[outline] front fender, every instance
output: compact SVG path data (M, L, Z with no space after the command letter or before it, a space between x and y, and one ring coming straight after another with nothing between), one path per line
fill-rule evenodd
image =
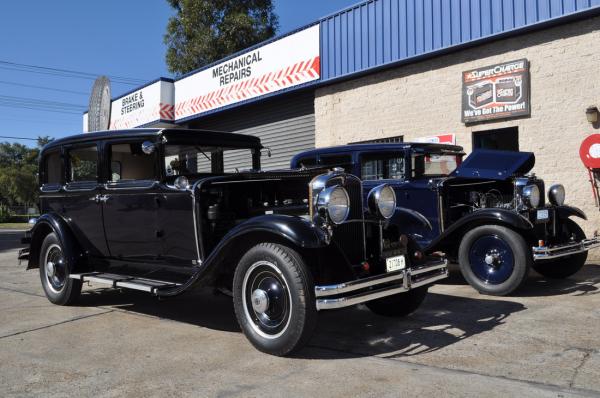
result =
M241 242L253 240L257 235L261 234L261 238L266 241L270 238L282 239L297 247L309 249L324 247L328 245L330 240L327 232L314 224L302 218L288 215L277 215L273 214L255 217L238 225L228 232L198 267L192 278L176 289L160 294L164 296L174 296L184 291L193 285L203 280L209 279L216 274L217 266L223 262Z
M30 250L27 269L38 268L39 264L40 251L43 241L48 234L54 232L57 236L61 244L65 258L70 271L72 271L74 266L80 258L82 254L78 247L74 236L68 225L59 215L52 213L48 213L39 217L36 223L31 230Z
M556 206L556 210L559 218L561 219L565 219L571 216L574 216L587 220L587 217L583 211L576 207L563 205L561 206Z
M534 228L533 224L527 219L523 217L514 211L505 209L490 208L478 210L463 217L454 223L435 239L431 243L425 250L430 251L436 249L448 242L457 239L458 236L462 234L465 229L488 224L495 224L506 225L518 230L528 231Z

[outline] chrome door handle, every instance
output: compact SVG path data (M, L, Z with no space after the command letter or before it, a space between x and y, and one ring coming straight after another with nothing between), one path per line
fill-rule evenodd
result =
M95 196L89 198L89 201L95 201L97 204L99 201L99 195L95 195Z
M98 199L97 200L99 204L101 202L106 203L110 197L109 195L98 195Z

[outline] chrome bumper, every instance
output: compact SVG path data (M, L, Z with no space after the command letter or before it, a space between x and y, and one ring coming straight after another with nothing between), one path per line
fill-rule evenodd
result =
M533 259L536 261L549 260L584 252L594 248L600 247L600 237L596 237L588 239L585 239L579 242L575 242L551 247L532 247L533 255Z
M405 292L418 287L430 284L436 281L448 277L447 260L441 260L439 261L433 261L421 266L403 270L397 272L380 275L333 285L329 285L315 286L316 306L317 310L334 309L350 306L392 295Z

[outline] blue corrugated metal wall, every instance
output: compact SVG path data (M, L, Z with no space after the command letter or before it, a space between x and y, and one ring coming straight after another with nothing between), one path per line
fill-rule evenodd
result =
M320 21L321 27L321 80L328 80L390 63L407 59L501 33L547 21L600 6L600 0L372 0L324 18Z

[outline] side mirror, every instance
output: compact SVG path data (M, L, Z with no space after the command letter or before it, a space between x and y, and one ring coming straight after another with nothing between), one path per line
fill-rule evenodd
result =
M150 155L155 152L156 148L155 144L149 141L144 141L141 145L142 152L147 155Z
M267 153L267 157L269 157L269 159L272 155L271 150L269 147L263 147L263 148L266 152Z

